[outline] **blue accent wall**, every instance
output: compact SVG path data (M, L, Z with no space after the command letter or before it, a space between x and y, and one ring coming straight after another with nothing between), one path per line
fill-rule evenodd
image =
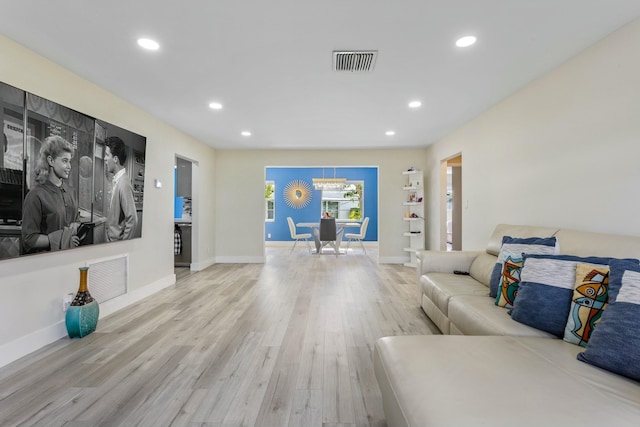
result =
M266 169L266 181L275 181L275 221L265 222L265 241L291 241L287 217L291 216L295 223L302 222L319 222L321 215L321 191L313 189L312 178L323 177L323 168L287 168L273 167ZM370 217L366 234L365 241L378 241L378 169L374 167L335 167L335 176L349 180L364 181L364 196L363 217ZM306 207L299 209L289 207L284 200L284 190L287 184L294 180L301 180L307 182L312 189L311 201ZM324 169L324 177L330 178L334 177L334 167ZM356 228L346 229L346 232L358 232ZM299 232L311 232L307 229L298 229ZM267 237L270 232L271 238Z

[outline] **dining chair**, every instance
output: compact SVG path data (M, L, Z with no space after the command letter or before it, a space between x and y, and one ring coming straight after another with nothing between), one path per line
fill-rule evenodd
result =
M292 254L298 241L303 240L307 242L308 248L311 254L311 247L309 239L312 237L311 233L297 233L297 230L292 218L287 216L287 219L289 226L291 237L295 241L291 250Z
M338 256L338 251L336 247L337 234L336 229L336 222L335 218L323 218L320 220L319 231L319 239L321 243L320 248L320 253L323 247L327 244L331 244L333 247L336 254Z
M366 250L363 243L363 239L365 238L368 225L369 221L369 217L365 217L361 225L360 232L358 233L349 233L345 234L345 238L348 239L347 252L352 241L358 241L361 245L365 255L366 254Z

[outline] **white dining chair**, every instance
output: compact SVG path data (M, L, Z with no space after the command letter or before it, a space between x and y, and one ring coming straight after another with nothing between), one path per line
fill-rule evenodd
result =
M291 237L295 241L291 250L292 254L298 241L303 240L307 242L309 252L311 253L312 249L309 240L313 235L310 233L298 233L294 222L291 217L287 217L287 219L289 226Z
M360 232L358 233L345 233L345 237L348 241L347 248L347 252L348 252L350 245L352 241L356 241L360 242L360 243L365 255L366 254L366 250L362 240L365 238L368 225L369 221L369 217L365 217L361 225Z

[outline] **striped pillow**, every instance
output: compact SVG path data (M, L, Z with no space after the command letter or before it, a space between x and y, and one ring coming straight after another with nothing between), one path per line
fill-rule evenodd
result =
M640 264L638 260L615 260L610 262L610 282L609 287L610 299L609 305L603 314L601 321L593 332L584 352L578 354L577 359L621 375L640 381L640 334L637 330L640 326Z
M587 263L594 264L600 267L606 267L612 258L588 257L581 257L566 255L525 255L522 269L517 301L511 313L513 319L517 321L547 332L562 338L563 336L569 313L576 279L576 264L581 263Z

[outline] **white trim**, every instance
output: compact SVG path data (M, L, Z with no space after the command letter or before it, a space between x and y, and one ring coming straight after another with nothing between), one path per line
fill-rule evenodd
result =
M380 264L403 264L410 261L410 257L379 257L378 262Z
M67 336L65 321L63 320L58 322L0 346L0 368L27 355L49 344ZM165 288L175 284L176 280L175 274L172 274L132 292L115 298L100 305L100 318L105 317L125 307L143 299ZM98 323L98 332L100 326Z
M225 256L221 257L215 257L215 263L265 263L265 257L263 256L256 257L240 256Z
M173 285L176 283L176 278L175 274L171 274L163 278L141 288L127 293L127 294L117 297L104 303L100 304L100 319L143 299L156 293L163 289Z
M270 240L266 240L265 243L265 247L284 247L286 246L291 247L293 243L293 240L280 241ZM312 242L312 239L308 241Z
M27 335L23 336L0 347L0 367L4 366L45 346L67 335L67 333L64 320L36 331Z
M203 270L216 263L214 257L210 258L200 262L192 262L190 265L190 271L199 271Z

